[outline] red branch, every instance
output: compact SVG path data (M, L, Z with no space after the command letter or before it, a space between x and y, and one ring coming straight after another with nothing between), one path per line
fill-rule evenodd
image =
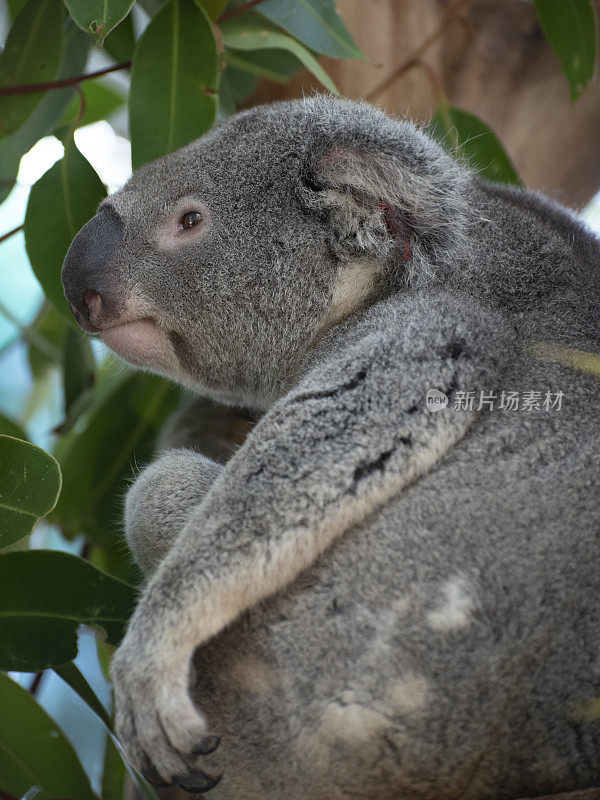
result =
M91 79L113 72L126 69L131 66L131 60L101 69L91 73L53 81L5 87L0 87L0 96L27 94L62 88L76 87L82 82Z
M0 236L0 243L4 242L6 240L21 231L24 227L24 225L21 225L17 227Z

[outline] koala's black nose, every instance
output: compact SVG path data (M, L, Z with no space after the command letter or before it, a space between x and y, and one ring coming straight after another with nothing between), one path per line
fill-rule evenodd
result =
M110 206L103 206L94 217L83 226L71 244L64 261L61 275L65 295L77 321L84 329L91 331L102 327L102 323L115 314L122 302L123 288L114 265L114 258L123 240L124 227L121 218Z

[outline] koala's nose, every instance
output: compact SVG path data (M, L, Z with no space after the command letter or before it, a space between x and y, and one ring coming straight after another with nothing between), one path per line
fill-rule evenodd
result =
M64 291L72 311L77 321L85 330L92 331L101 328L103 323L115 315L122 303L124 290L114 265L114 258L123 240L124 227L121 218L110 206L103 206L94 217L83 226L71 244L64 261L61 274Z

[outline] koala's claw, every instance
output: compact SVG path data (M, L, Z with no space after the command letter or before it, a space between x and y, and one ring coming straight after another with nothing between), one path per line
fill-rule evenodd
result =
M214 788L219 783L221 776L214 777L207 774L200 770L196 770L183 777L176 777L175 782L186 791L192 793L207 792Z
M212 754L218 747L221 740L221 736L210 736L210 735L203 738L191 751L192 754L198 756Z
M131 647L126 640L115 655L111 666L115 698L115 729L128 759L152 784L176 783L194 792L206 792L216 786L220 778L205 773L198 767L198 758L214 751L220 743L220 737L210 734L205 719L193 702L188 689L188 659L184 654L166 669L159 670L156 664L145 662L138 655L141 648L137 645ZM161 681L148 679L148 674L161 676Z

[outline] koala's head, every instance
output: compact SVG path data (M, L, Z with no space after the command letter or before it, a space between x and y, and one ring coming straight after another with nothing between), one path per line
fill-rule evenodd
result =
M468 175L411 124L391 119L370 106L323 96L260 107L240 113L192 144L138 170L122 190L107 198L73 241L64 263L62 276L65 293L79 324L87 331L98 332L109 347L132 364L162 374L222 401L265 407L286 389L317 340L331 327L384 294L416 281L432 261L450 257L459 240L465 203L460 193Z

